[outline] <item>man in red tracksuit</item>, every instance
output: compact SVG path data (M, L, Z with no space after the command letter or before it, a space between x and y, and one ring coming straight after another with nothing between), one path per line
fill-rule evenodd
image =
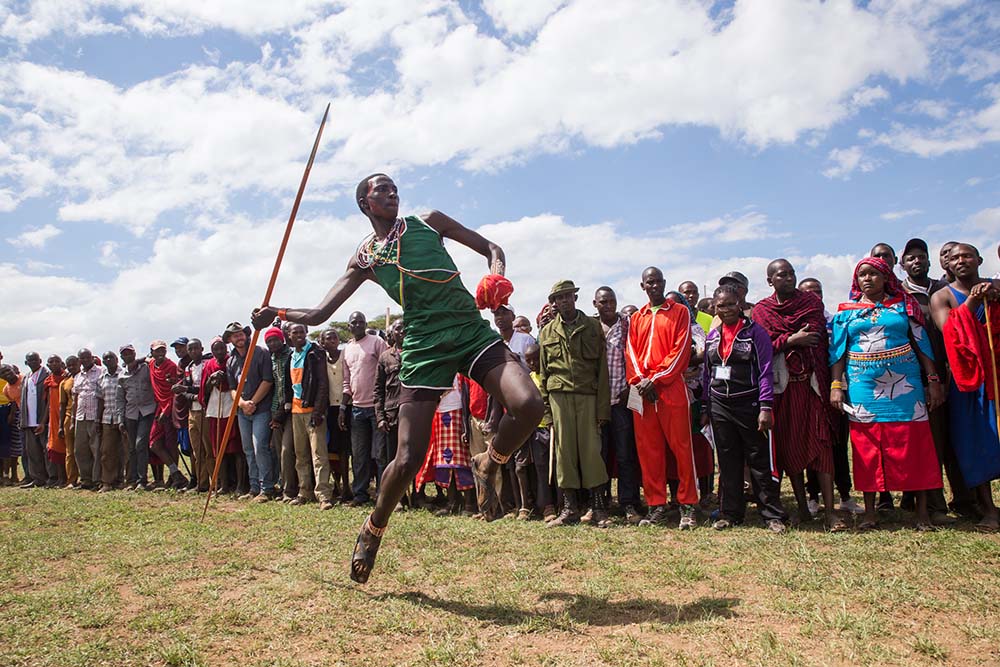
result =
M681 506L680 530L695 528L695 505L698 500L691 436L690 411L687 390L683 375L688 366L691 353L691 322L689 310L681 304L667 300L664 295L665 285L663 274L658 268L650 267L643 272L641 286L650 301L630 317L626 353L626 376L632 392L636 392L641 400L641 415L634 396L629 399L629 407L633 409L635 436L645 495L651 511L639 525L656 525L665 523L667 511L667 447L676 461L679 480L677 499Z

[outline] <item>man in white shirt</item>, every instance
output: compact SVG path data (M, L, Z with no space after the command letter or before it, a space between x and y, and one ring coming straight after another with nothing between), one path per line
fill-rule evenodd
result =
M26 478L22 488L38 487L45 486L54 475L50 475L46 449L47 445L47 435L42 425L48 410L48 393L45 389L44 383L49 374L37 352L29 352L25 358L25 363L32 372L22 380L21 395L21 411L20 424L24 454L24 459L27 463L27 473L31 479Z

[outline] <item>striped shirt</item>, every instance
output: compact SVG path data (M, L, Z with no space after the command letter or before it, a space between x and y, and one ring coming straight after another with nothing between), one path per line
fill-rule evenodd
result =
M98 394L101 390L101 380L103 369L95 364L88 370L81 369L74 378L73 393L76 403L76 412L75 417L77 421L85 420L90 421L97 421L97 400Z
M605 327L602 321L602 327L605 331L608 369L609 369L609 376L610 404L615 405L619 403L619 398L626 386L625 349L628 331L628 319L619 314L617 322L609 327Z
M115 374L110 374L106 368L100 378L100 396L104 404L104 408L101 420L102 424L120 424L117 403L118 393L117 393L120 374L120 370L116 370Z

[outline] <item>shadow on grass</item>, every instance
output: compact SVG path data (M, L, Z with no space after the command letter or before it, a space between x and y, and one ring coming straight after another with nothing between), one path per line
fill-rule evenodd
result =
M550 621L553 626L561 625L565 616L574 622L597 626L613 626L646 623L678 624L722 618L727 619L736 616L735 608L741 599L730 597L704 597L686 604L674 604L638 598L615 602L588 595L565 593L546 593L539 598L539 603L564 602L565 606L555 610L534 609L504 604L472 604L461 601L436 598L420 592L384 593L374 599L396 599L497 625L520 625L531 619Z

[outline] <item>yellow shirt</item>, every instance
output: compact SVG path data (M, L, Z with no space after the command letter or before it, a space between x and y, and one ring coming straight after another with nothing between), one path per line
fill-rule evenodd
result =
M6 396L4 390L8 383L8 382L0 378L0 406L7 405L11 403L10 399Z
M542 387L542 381L540 375L534 371L530 372L530 376L537 388L541 391ZM545 428L546 426L548 417L547 416L549 411L546 406L546 414L543 418L539 425L540 428Z

